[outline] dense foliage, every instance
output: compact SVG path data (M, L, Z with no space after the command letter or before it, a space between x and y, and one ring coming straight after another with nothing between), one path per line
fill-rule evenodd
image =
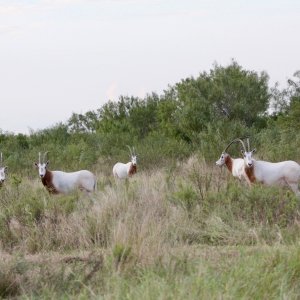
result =
M39 151L49 151L52 167L72 170L83 167L92 168L97 162L108 166L117 159L127 160L128 156L126 145L134 145L139 153L141 166L146 169L158 165L163 165L171 160L185 158L197 150L208 161L214 161L225 145L233 138L244 135L251 135L252 144L258 149L258 155L273 160L288 158L296 160L300 158L299 150L300 143L299 139L300 93L300 73L294 73L294 80L289 79L285 88L279 89L279 85L268 87L268 74L243 69L240 65L234 61L226 67L216 65L208 72L200 73L197 78L191 77L167 88L161 96L153 93L143 98L121 96L117 102L109 101L97 110L81 114L73 113L67 122L26 135L0 132L0 148L11 173L32 175L32 164L37 158Z

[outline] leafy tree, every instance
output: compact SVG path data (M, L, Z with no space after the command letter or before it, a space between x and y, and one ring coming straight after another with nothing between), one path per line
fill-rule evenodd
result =
M296 71L293 75L296 79L295 80L291 79L287 79L287 87L281 90L279 88L279 84L277 83L271 89L272 94L271 95L271 99L270 104L269 111L272 116L282 115L288 112L293 101L296 101L297 99L300 95L300 71Z
M200 74L198 78L189 78L182 81L175 86L178 108L176 112L178 116L180 128L182 132L187 132L191 135L195 132L199 132L206 129L209 123L224 119L241 122L250 127L267 111L270 95L268 92L268 75L262 72L259 76L256 72L245 70L234 61L228 66L222 67L217 65L211 70L209 74L205 72Z
M158 104L160 100L157 94L153 93L153 94L146 96L146 98L135 102L129 110L128 117L129 122L131 126L133 134L137 135L140 138L144 138L151 132L157 129L158 125L157 120L157 114Z
M119 102L114 102L110 101L103 105L99 110L99 125L97 131L101 133L122 132L128 132L130 129L130 125L128 121L129 112L131 107L138 101L138 98L130 97L120 97Z
M22 150L27 149L29 148L29 146L28 139L26 135L22 134L18 134L17 137L17 141L19 148L24 149Z
M273 89L274 94L273 95L272 104L274 109L272 112L272 116L276 116L278 125L282 128L286 130L300 130L299 124L300 116L300 71L297 72L293 74L296 80L288 79L286 88L280 91L277 89Z
M98 116L96 112L94 111L88 111L88 112L83 115L84 114L79 114L73 113L69 120L68 120L67 124L70 132L75 133L91 132L95 132L97 128L98 124Z
M176 113L178 105L178 102L175 96L174 97L175 91L172 87L169 91L165 91L165 93L163 97L161 97L157 110L157 119L159 128L158 130L168 136L172 136L175 137L179 136L178 120L177 119Z

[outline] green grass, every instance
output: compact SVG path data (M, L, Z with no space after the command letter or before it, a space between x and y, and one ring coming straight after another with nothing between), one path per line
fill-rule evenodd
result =
M187 162L175 165L171 170L154 170L150 172L140 172L128 182L116 182L111 178L105 181L99 170L99 179L102 183L101 188L91 197L83 193L76 193L69 195L50 196L38 180L21 179L17 182L9 180L0 191L0 298L40 299L64 299L68 298L91 299L296 299L300 297L300 225L299 202L289 190L256 186L250 189L244 184L230 177L229 173L206 164L203 160L191 157Z

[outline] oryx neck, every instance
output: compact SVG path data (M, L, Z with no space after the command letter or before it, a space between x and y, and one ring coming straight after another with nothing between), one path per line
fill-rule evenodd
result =
M226 155L225 158L225 164L230 172L232 173L232 169L233 163L232 158L228 155Z

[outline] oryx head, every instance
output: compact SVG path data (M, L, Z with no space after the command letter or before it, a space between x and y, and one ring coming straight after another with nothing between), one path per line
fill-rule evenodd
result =
M6 177L7 170L7 166L3 166L3 156L1 151L0 156L0 184L1 184L5 181Z
M247 141L248 151L243 141L240 138L240 141L243 147L243 149L241 149L241 152L243 156L244 160L246 166L250 168L253 166L253 161L252 154L256 152L256 149L250 150L250 145L249 138L247 138Z
M41 158L41 154L39 151L39 158L38 162L39 163L35 162L35 166L37 167L39 172L39 175L42 179L45 176L48 164L49 164L49 161L45 161L48 151L44 153L42 161Z
M131 149L129 145L126 146L129 148L130 153L130 157L131 161L134 166L137 165L137 155L136 155L134 147Z
M222 152L220 158L216 161L216 165L220 167L221 167L225 164L226 160L226 159L228 156L229 155L225 152Z
M227 153L227 149L234 143L240 141L239 139L235 139L231 141L225 148L221 154L220 159L216 161L216 165L220 167L222 167L226 162L226 158L230 155Z

